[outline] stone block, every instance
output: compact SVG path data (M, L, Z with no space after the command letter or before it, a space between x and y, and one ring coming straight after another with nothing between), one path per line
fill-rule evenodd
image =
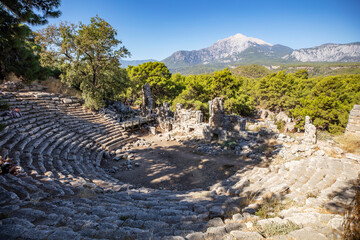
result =
M72 103L74 101L72 99L68 98L64 98L62 99L63 103L68 104Z
M291 237L292 239L299 240L311 240L315 239L320 240L324 240L328 239L326 236L320 233L315 231L314 229L307 227L302 229L294 231L288 234L287 236Z
M152 135L156 135L156 128L154 127L150 127L149 129Z
M259 240L264 239L260 234L256 232L252 232L236 231L231 231L230 234L233 238L233 239L240 240Z

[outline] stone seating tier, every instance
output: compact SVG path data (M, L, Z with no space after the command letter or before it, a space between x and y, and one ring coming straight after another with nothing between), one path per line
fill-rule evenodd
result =
M242 206L244 200L252 196L258 201L272 194L280 195L303 207L294 207L289 210L283 210L279 214L285 221L289 220L302 225L303 229L290 233L285 239L301 239L303 233L318 239L339 239L340 235L332 230L342 218L339 214L321 213L316 210L324 206L332 207L340 203L345 205L344 195L353 194L348 182L355 179L360 171L359 163L349 158L328 158L317 156L270 166L269 168L254 167L243 171L239 171L229 178L210 187L208 191L197 190L177 191L137 188L113 178L100 166L104 155L120 147L130 136L126 129L143 120L139 118L125 123L120 123L96 113L85 111L78 99L40 92L6 92L0 95L0 100L20 107L24 115L23 118L13 119L0 112L0 122L7 126L0 134L0 155L11 157L21 170L19 175L0 175L0 214L2 218L0 228L0 237L6 239L264 239L261 235L247 227L245 221L263 221L248 213L256 210L254 206ZM276 218L270 218L271 221L281 221Z

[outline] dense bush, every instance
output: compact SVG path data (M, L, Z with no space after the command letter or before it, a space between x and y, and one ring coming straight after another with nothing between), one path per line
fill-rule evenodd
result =
M174 99L172 108L174 109L176 104L180 103L184 105L184 107L198 109L202 110L206 115L208 111L208 101L216 97L221 97L224 99L224 103L227 113L230 113L245 116L251 115L254 109L254 102L251 96L247 95L242 87L244 80L243 78L237 77L232 74L228 68L223 70L214 72L212 75L207 74L199 75L191 75L185 78L184 84L186 88Z
M231 70L231 72L235 75L244 77L249 78L259 78L264 77L272 73L272 72L263 66L254 64L250 64L252 65L245 65L237 67Z
M184 76L177 74L171 76L164 64L160 63L148 63L135 67L127 68L132 80L132 86L136 91L127 91L138 98L141 86L146 82L150 83L157 104L167 101L172 104L173 111L177 103L181 103L185 107L203 111L207 118L208 110L208 101L221 96L224 100L224 105L228 114L235 114L243 116L251 116L256 105L275 112L285 111L297 121L297 126L302 129L305 115L310 116L314 123L319 129L328 131L332 133L338 133L344 131L348 120L349 113L354 104L360 104L360 75L345 75L309 78L307 70L300 70L294 73L287 73L283 71L273 73L261 78L246 78L234 75L228 68L211 74L207 74ZM254 67L245 68L250 75L256 75L258 68ZM251 70L256 71L252 74Z
M305 95L300 98L300 104L291 110L292 115L299 120L303 120L303 116L307 115L311 117L315 125L322 129L335 133L343 131L347 124L349 113L354 104L360 104L360 75L344 75L342 76L334 76L312 79L315 83L314 87Z
M129 66L127 70L130 80L126 93L126 97L132 99L136 103L141 103L141 95L142 87L145 83L149 83L152 93L153 100L156 105L158 105L165 101L171 103L176 96L180 94L184 87L183 83L184 77L179 74L172 75L164 63L158 62L149 62L136 66Z
M272 74L260 79L246 83L256 87L250 91L259 105L264 108L277 112L282 111L289 113L292 117L296 119L298 123L298 127L302 126L306 115L310 116L316 126L321 129L334 133L342 132L345 128L348 120L349 113L354 104L360 104L360 75L344 75L312 78L308 78L308 74L305 70L301 70L289 75L284 71Z

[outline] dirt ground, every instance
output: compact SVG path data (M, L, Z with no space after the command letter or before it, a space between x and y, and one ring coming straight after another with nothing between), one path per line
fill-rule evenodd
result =
M112 160L105 162L103 167L108 169L115 166L120 169L111 175L124 183L129 183L137 187L146 187L160 189L182 190L201 189L206 190L210 186L233 175L236 171L255 166L254 162L245 160L240 157L233 155L218 155L214 156L204 155L194 152L191 146L185 146L176 141L167 141L157 136L148 135L140 137L153 144L149 147L131 147L135 158L131 161L134 167L130 170L126 167L127 160L116 161ZM136 163L137 167L134 166Z

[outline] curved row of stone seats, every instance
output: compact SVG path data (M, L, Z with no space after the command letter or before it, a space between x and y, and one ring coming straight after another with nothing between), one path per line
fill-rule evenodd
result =
M360 162L347 158L338 158L315 156L306 159L298 160L270 166L270 168L263 168L257 167L239 172L220 183L213 185L211 188L212 193L227 196L238 196L252 200L252 204L242 209L242 213L254 213L264 200L272 196L281 200L290 201L291 207L278 213L281 218L275 217L264 220L264 223L284 223L291 221L296 224L300 225L304 228L280 239L303 239L309 236L315 239L341 239L341 231L343 220L344 207L348 205L355 195L355 191L353 186L360 173ZM262 239L262 236L255 232L251 232L247 229L231 232L226 229L226 224L222 223L215 227L211 227L201 231L192 233L186 237L192 239ZM236 222L238 217L245 219L238 214L232 218L223 222ZM261 221L257 220L252 217L252 221L260 225Z
M271 195L271 193L282 192L289 198L301 204L308 205L312 207L320 207L335 201L339 198L339 193L346 194L354 191L351 187L352 180L355 180L360 172L360 164L350 159L341 159L314 157L309 160L292 161L271 169L257 168L243 175L239 174L232 177L232 181L227 182L237 182L233 185L224 183L214 187L214 191L223 192L227 192L231 194L246 194L252 192L262 193L259 198ZM341 206L347 203L343 199L335 203ZM330 209L335 212L337 209ZM309 201L315 199L317 201Z
M87 131L85 130L90 130L91 132L91 127L84 129L83 128L85 127L78 124L78 122L79 122L76 114L71 114L73 115L68 115L68 119L60 119L60 122L69 126L67 127L72 127L72 125L69 125L69 120L78 125L74 125L73 127L77 127L82 130L80 130L80 133ZM103 121L97 125L104 124L110 124L114 125L114 122L105 121L102 119ZM96 120L96 115L94 118L93 114L86 114L87 117L92 120ZM23 119L12 119L9 121L13 122L15 121L20 122L20 121L24 123L22 124L27 124L22 121L26 119L25 118ZM117 138L121 137L122 134L118 130L118 135L116 136ZM117 126L113 127L110 128L112 129L107 129L110 131L115 130ZM114 141L115 136L110 136L113 138L109 139L110 140ZM92 124L92 127L95 128L95 127L98 128L98 126L94 126L94 124ZM106 142L107 139L104 139L102 143L103 145L105 141ZM96 131L101 132L101 129L96 129ZM46 114L48 114L48 111L46 111ZM82 119L84 119L84 117L82 115ZM3 122L6 124L9 122ZM100 132L99 134L96 136L100 136ZM106 136L106 131L104 135ZM98 118L101 118L99 115ZM26 117L29 118L29 116ZM89 119L85 119L86 120L88 120ZM94 133L93 133L94 135L96 134Z
M109 146L123 137L127 137L122 135L119 131L118 125L112 129L108 129L110 130L114 130L115 133L116 129L117 129L117 135L114 133L113 132L109 139L106 138L107 134L103 134L103 136L105 136L102 140L101 144L105 147ZM83 116L80 117L85 120L90 120L94 121L97 117L102 118L100 116L93 116L93 114L83 113L85 112L81 111ZM25 125L24 120L27 119L33 119L32 116L31 116L24 114L26 117L20 120L21 119L9 119L9 122L4 122L5 124L17 122L23 122ZM115 124L116 126L116 122L112 120L104 120L102 117L103 123L108 124ZM50 112L44 108L39 108L46 114L51 114L51 112ZM78 117L79 115L75 112L71 112L71 115L68 116L71 116ZM61 123L66 124L68 123L67 120L61 119ZM101 137L101 133L100 135L101 130L99 129L98 128L99 135L98 133L97 137ZM106 144L107 139L113 142ZM78 122L77 119L73 118L73 122ZM58 109L62 108L63 107L58 107ZM11 102L15 103L15 100ZM69 109L65 110L69 112ZM39 119L38 115L36 119ZM80 125L79 128L83 128ZM71 118L68 120L71 121ZM65 106L68 108L70 107ZM43 110L45 109L46 111ZM86 130L81 130L84 131Z
M336 203L342 200L337 192L350 192L348 181L353 180L360 171L359 163L346 158L342 159L314 157L272 166L268 169L264 168L244 169L226 180L213 186L210 191L175 191L143 189L133 189L111 177L100 167L102 157L109 152L105 149L116 146L125 135L120 130L120 124L107 120L96 114L87 112L78 105L69 110L72 98L66 103L59 100L58 104L47 111L40 111L34 114L37 108L27 111L26 115L35 117L35 122L26 118L14 121L5 120L9 125L0 135L0 155L10 155L23 170L19 176L5 175L0 176L0 214L3 218L0 227L0 235L6 239L185 239L235 239L240 230L249 231L243 221L236 218L221 220L230 217L228 213L241 211L239 207L244 198L255 196L254 200L260 201L271 194L277 194L307 207L306 211L314 212L303 212L299 209L281 212L283 218L308 227L312 227L322 234L323 228L333 224L332 218L341 219L334 215L317 213L314 209L332 201ZM32 106L38 106L35 101L41 101L41 108L45 108L56 96L45 94L43 99L37 92L33 96L21 93L22 99L27 99ZM319 227L300 221L316 219ZM242 212L254 212L254 206L247 206ZM260 235L253 232L253 239L262 239ZM12 102L21 102L21 98L13 97Z
M42 95L37 93L33 96L22 93L20 94L15 93L13 94L7 94L0 100L19 107L27 105L26 109L23 113L23 118L10 119L8 116L3 117L2 123L7 124L6 129L1 133L1 140L0 145L3 150L1 155L9 155L23 171L18 179L29 176L33 177L33 182L35 182L46 191L50 189L55 190L61 193L51 195L58 196L62 196L67 192L74 194L72 186L80 186L81 184L89 186L97 186L92 181L93 179L107 190L115 186L120 189L118 181L109 176L100 168L101 159L104 152L100 144L96 144L96 141L91 141L91 137L99 137L99 133L114 132L118 126L100 116L85 112L84 109L78 110L80 106L76 105L69 111L69 103L61 104L61 99L56 96L46 94ZM18 184L18 194L20 199L28 200L30 195L20 186L25 182L18 181L12 184L9 179L7 182L11 185ZM84 141L89 138L88 145L79 145L85 149L78 148L72 155L72 159L69 159L69 153L75 146L74 142L79 141ZM107 139L103 138L103 144L113 141L113 138ZM122 134L116 134L117 138L127 136ZM103 184L111 180L114 184ZM60 186L70 189L62 191ZM6 178L1 182L6 186ZM90 158L89 152L96 157ZM76 156L79 151L83 156ZM72 100L73 104L78 104L76 101ZM62 107L67 111L61 111ZM50 105L55 103L59 105Z
M185 201L186 197L184 192L176 192L147 190L143 193L133 190L105 173L100 167L102 157L108 153L103 146L113 146L118 141L128 136L119 130L121 126L116 122L104 119L94 114L85 112L77 106L70 111L66 105L65 110L58 106L48 107L50 99L42 99L41 104L35 104L40 95L33 97L20 94L32 107L23 112L25 117L18 119L3 119L8 126L1 134L1 154L10 156L22 169L20 175L16 176L8 175L0 176L1 207L0 213L9 216L2 220L0 228L1 236L8 238L42 239L71 238L77 239L98 238L110 238L157 239L169 235L184 235L195 230L202 230L209 215L207 209L212 207L209 199L203 200L208 208L196 204L191 197ZM10 103L20 106L21 99L15 98ZM118 190L126 190L123 194Z
M11 216L2 220L0 231L5 238L16 239L14 238L32 239L31 236L37 239L57 239L70 237L76 239L166 239L166 236L179 235L184 236L195 231L201 231L205 229L209 215L209 210L214 202L211 198L203 198L195 199L186 192L179 192L139 189L122 192L98 194L94 191L84 192L84 196L80 198L60 199L45 201L35 201L28 204L24 207L11 209ZM16 228L18 231L10 231ZM237 224L234 228L241 225Z

